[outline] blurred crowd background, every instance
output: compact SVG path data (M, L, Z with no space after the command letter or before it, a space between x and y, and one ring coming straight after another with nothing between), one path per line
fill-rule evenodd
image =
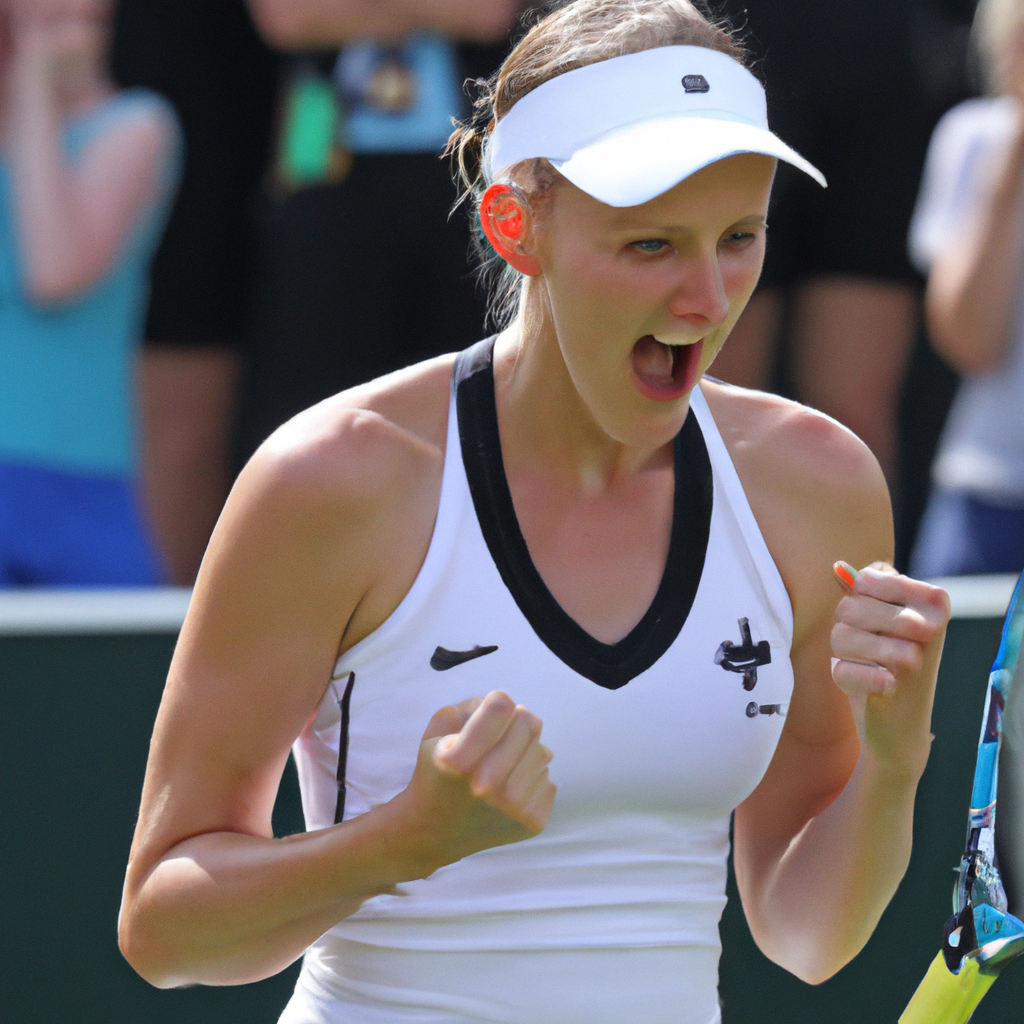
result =
M232 478L256 446L291 415L337 391L426 357L464 347L485 334L484 305L469 259L471 232L442 153L454 118L469 113L465 82L494 72L531 13L516 0L0 0L0 587L191 584ZM723 380L793 396L845 423L873 448L889 479L896 512L898 565L924 575L1017 571L1024 565L1024 337L1017 300L1024 289L1024 0L945 0L708 0L742 32L768 87L770 121L782 137L825 172L831 187L819 192L782 168L773 195L766 266L758 290L712 371Z

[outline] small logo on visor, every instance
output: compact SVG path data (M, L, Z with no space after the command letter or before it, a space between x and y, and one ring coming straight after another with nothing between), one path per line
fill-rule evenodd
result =
M705 93L709 92L710 87L705 77L699 74L693 74L682 77L682 83L686 93Z

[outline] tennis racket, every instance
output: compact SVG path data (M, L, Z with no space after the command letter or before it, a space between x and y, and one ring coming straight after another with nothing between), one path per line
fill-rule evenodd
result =
M1015 902L1022 896L1022 879L1012 876L1021 869L1015 851L1004 842L998 845L1004 854L1002 866L997 854L996 810L1001 748L1005 769L1010 754L1014 771L1005 771L1003 832L1017 833L1022 823L1020 774L1024 769L1024 760L1020 760L1024 717L1024 660L1019 659L1024 628L1024 573L1014 591L1004 622L1000 645L989 678L970 807L967 841L954 894L954 914L945 925L941 952L936 957L900 1019L900 1024L965 1024L1007 963L1024 952L1024 923L1010 912L1004 876Z

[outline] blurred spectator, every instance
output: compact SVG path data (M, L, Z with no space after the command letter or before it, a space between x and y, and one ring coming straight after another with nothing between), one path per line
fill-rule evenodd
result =
M401 4L363 0L250 0L256 22L271 43L287 50L319 53L318 59L297 63L283 99L277 179L281 192L266 202L261 270L254 312L251 360L242 396L240 443L245 456L288 417L333 393L427 357L466 346L482 334L482 308L467 260L469 236L465 218L448 216L456 195L447 166L438 158L452 130L452 117L464 113L463 79L489 74L501 61L518 0L407 0Z
M0 187L0 586L154 584L162 575L136 506L133 358L146 296L146 273L177 173L177 128L172 110L154 94L137 91L115 93L105 72L109 19L108 0L0 0L0 130L3 140Z
M947 421L933 468L933 487L912 559L912 572L925 576L1020 570L1024 562L1024 323L1021 316L1024 278L1024 0L981 0L975 21L975 35L991 94L988 98L968 100L948 112L934 131L911 232L911 250L917 264L929 274L926 301L928 322L934 346L965 378Z
M869 444L892 483L896 461L896 416L902 378L917 326L921 284L907 258L905 240L933 115L921 70L914 60L913 0L737 0L726 5L736 25L747 27L751 49L762 59L768 84L769 115L775 129L827 175L828 190L810 188L780 166L771 210L766 263L759 288L714 366L715 375L741 385L768 389L774 381L776 348L785 317L789 367L795 397L839 419Z
M143 454L142 476L145 504L174 582L192 583L230 483L230 447L243 342L251 301L257 188L266 170L279 59L257 36L244 0L119 0L115 21L113 72L122 85L147 87L163 94L174 105L184 129L186 160L181 188L153 266L151 295L140 371Z

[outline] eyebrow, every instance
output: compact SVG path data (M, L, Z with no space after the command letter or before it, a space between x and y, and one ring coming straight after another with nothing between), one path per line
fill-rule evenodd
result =
M732 222L728 227L736 227L741 225L760 226L766 226L767 221L765 216L758 214L754 214ZM675 233L688 231L690 228L684 225L672 225L659 228L662 231Z
M615 231L625 234L636 234L665 235L686 233L692 230L692 226L682 225L643 225L635 223L630 224L624 223L614 226ZM767 227L767 217L760 214L753 214L731 223L728 227L751 226Z

